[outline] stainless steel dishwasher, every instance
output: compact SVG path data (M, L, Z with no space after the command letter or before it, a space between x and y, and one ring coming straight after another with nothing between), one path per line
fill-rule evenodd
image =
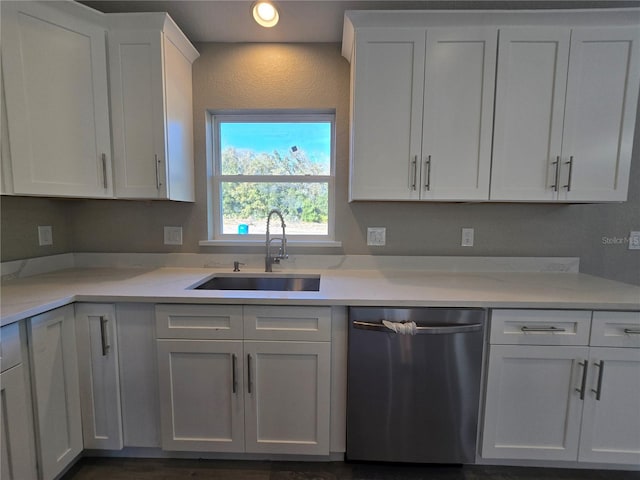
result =
M347 460L462 464L475 462L483 341L486 312L482 309L440 308L392 308L350 307L349 312L347 430ZM396 333L390 329L400 326L399 330L413 330L413 333Z

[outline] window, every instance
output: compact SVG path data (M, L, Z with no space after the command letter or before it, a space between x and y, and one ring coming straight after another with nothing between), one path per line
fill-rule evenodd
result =
M333 241L334 144L334 115L329 113L292 113L288 112L250 113L235 113L212 114L213 160L212 208L210 235L214 240L256 240L264 238L269 210L278 209L284 215L288 240ZM279 222L275 216L270 231L279 232Z

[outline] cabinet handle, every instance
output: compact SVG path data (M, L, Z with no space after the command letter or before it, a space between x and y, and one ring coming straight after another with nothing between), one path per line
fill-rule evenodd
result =
M568 182L565 186L563 187L567 189L567 192L571 192L572 175L573 164L574 156L570 156L570 160L565 163L569 165Z
M233 394L236 394L237 390L237 376L236 372L237 366L237 358L236 354L232 354L232 390Z
M111 348L110 343L108 337L108 318L104 316L101 316L100 319L101 344L102 348L102 356L106 356Z
M522 332L565 332L566 330L565 328L555 327L556 326L542 327L534 327L522 326L521 329Z
M558 182L560 163L560 156L557 156L555 162L552 162L552 165L555 165L555 175L554 184L550 186L552 187L555 192L558 192Z
M416 155L415 154L413 161L411 162L413 166L413 172L412 183L411 187L413 191L415 191L417 187L417 160L418 156Z
M430 190L430 186L431 166L431 155L428 155L426 162L425 160L425 165L427 169L426 173L425 188L428 192Z
M248 393L251 394L252 392L252 385L251 366L251 362L252 358L251 354L247 354L247 361L248 365L247 370L248 376L247 374Z
M576 388L575 390L580 393L580 400L584 400L585 394L585 390L587 378L588 363L586 360L582 362L579 362L579 365L583 368L582 375L581 384L580 388Z
M640 329L626 328L623 330L625 334L630 335L640 335Z
M104 189L108 189L107 176L107 169L106 154L102 152L101 157L102 165L103 181L103 185Z
M603 360L599 362L594 362L594 365L599 368L598 376L597 385L596 389L591 389L592 392L596 394L596 400L600 400L601 399L602 387L602 383L604 367L604 362Z
M162 184L161 185L159 174L159 167L160 161L158 158L158 154L154 155L155 163L156 183L157 188L158 190L160 189Z

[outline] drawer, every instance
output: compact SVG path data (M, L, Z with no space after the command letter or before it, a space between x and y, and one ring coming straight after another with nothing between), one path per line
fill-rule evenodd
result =
M560 345L588 345L592 311L556 310L517 310L505 309L503 310L493 310L491 317L490 344L497 344Z
M19 323L17 322L1 328L0 331L0 371L3 372L21 363L22 361L20 332Z
M640 312L626 312L594 311L593 316L590 343L591 346L619 347L640 347Z
M252 340L296 340L319 341L330 341L331 331L331 307L316 307L244 306L244 338Z
M157 338L180 339L242 339L242 306L234 305L194 305L160 304L155 306L156 328Z

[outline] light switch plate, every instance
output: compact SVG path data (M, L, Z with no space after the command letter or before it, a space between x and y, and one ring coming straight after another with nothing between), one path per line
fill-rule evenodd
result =
M640 250L640 231L631 231L629 236L628 249L631 250Z
M164 245L183 245L183 234L181 226L164 226Z
M52 226L38 226L38 237L40 246L48 246L53 245Z
M384 246L386 243L386 227L367 227L367 245L372 246Z

